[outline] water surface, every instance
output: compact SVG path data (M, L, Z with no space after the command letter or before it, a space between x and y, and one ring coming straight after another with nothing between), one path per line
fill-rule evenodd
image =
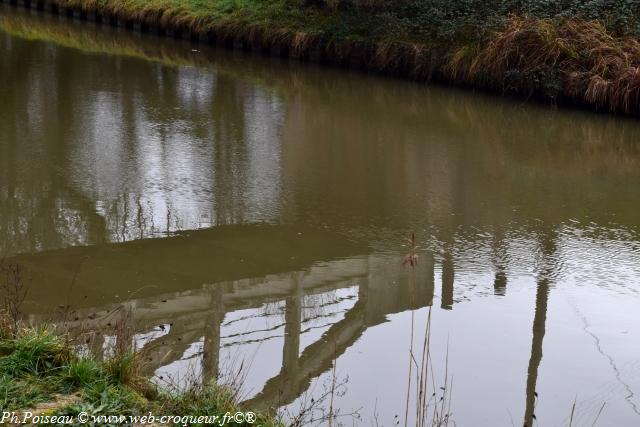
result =
M436 400L449 373L452 416L458 426L521 425L536 416L539 426L566 425L575 399L577 425L590 425L604 405L598 425L632 426L640 424L640 125L634 120L519 103L489 96L260 57L29 14L4 6L0 7L0 249L9 262L23 265L30 293L24 307L33 321L65 322L78 332L96 328L101 332L91 345L99 350L114 340L112 327L123 306L132 313L137 341L146 348L146 371L160 381L194 375L203 379L225 378L243 363L243 396L251 408L279 406L295 412L300 405L323 395L335 374L340 390L333 400L345 423L391 425L404 420L412 321L416 349L422 346L427 314L431 311L431 350ZM419 259L414 269L402 265L409 233L416 232Z

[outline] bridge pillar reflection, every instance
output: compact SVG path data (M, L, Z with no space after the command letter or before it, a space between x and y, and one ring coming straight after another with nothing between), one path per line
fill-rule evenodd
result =
M225 317L225 313L222 298L222 287L218 286L210 290L211 300L211 308L210 313L205 323L204 340L202 364L203 372L203 382L207 383L219 379L219 361L221 338L221 325Z
M533 325L533 332L531 354L528 369L526 388L526 405L524 426L527 427L533 426L533 422L535 410L535 402L537 397L536 388L537 383L539 366L543 355L543 341L545 333L545 329L548 299L549 293L549 283L545 278L538 283L536 299L535 313Z
M427 306L433 306L433 301L435 289L435 261L434 257L432 253L428 253L425 257L426 270L425 277L425 288L426 286L425 305Z
M508 280L506 274L506 267L508 260L508 253L507 246L505 242L504 232L500 227L494 231L494 238L492 244L491 258L495 273L494 278L494 295L499 296L506 296L506 289Z
M501 296L506 296L507 277L504 271L499 270L495 273L494 280L494 295Z
M283 372L289 372L297 367L300 347L300 340L302 316L302 309L301 305L302 297L298 284L294 293L295 294L286 298L285 315L285 329L283 351L283 363L282 368Z
M442 264L442 281L441 304L441 308L447 310L452 310L454 301L453 295L454 291L454 275L455 277L453 259L450 253L446 251Z
M529 427L533 426L537 396L536 388L540 365L543 355L543 342L546 330L547 309L550 290L552 279L556 275L557 261L555 258L557 253L557 231L551 228L544 228L542 233L539 235L540 255L540 271L537 283L537 287L534 318L532 330L532 337L531 354L527 372L526 395L526 403L524 421L524 427Z

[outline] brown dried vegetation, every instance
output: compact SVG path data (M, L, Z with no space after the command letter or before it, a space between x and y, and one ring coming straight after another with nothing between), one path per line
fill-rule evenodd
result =
M512 17L507 28L495 34L484 48L470 54L464 47L451 56L448 68L454 80L469 84L477 84L504 92L524 93L530 96L553 98L629 114L637 114L640 110L640 41L631 37L618 37L612 34L598 21L565 20L561 21ZM538 77L531 74L537 71Z

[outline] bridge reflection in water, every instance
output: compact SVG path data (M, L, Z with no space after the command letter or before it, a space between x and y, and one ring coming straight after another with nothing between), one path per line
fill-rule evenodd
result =
M331 363L357 340L367 328L385 322L388 315L431 305L434 297L434 261L428 257L423 258L416 271L420 285L410 290L407 274L396 256L360 255L367 248L327 232L262 226L232 226L193 232L186 236L96 247L73 248L16 257L11 261L20 262L32 271L37 292L48 292L48 313L37 313L42 304L33 304L32 321L51 319L50 308L54 306L66 307L65 299L72 295L72 309L53 318L67 317L66 324L78 334L88 330L103 331L106 337L93 343L100 350L110 338L120 307L131 314L138 342L144 342L145 371L151 374L189 355L200 359L203 380L207 381L219 375L220 351L250 342L257 343L278 338L283 340L281 371L265 383L263 388L246 403L252 407L266 407L290 403L309 387L310 381L330 369ZM163 271L163 262L152 264L161 271L145 271L144 250L157 261L170 246L173 263L184 263L182 282ZM150 295L96 306L98 293L93 289L102 287L102 280L118 285L108 287L112 299L137 285L138 293ZM321 339L301 349L301 335L317 329L324 330ZM300 260L300 270L278 273L278 259L285 256L288 267L294 257ZM233 333L239 320L227 320L237 313L247 314L253 324L244 323L240 333ZM131 252L136 253L136 270L140 275L129 274ZM170 289L177 286L188 290L153 295L155 289ZM62 262L70 253L83 263ZM262 320L280 322L266 329ZM250 276L224 280L225 274ZM179 251L187 239L190 251ZM229 243L246 249L230 250ZM104 277L105 269L118 277ZM261 248L261 243L270 242L272 248ZM140 285L140 276L145 278L146 287ZM200 281L200 286L192 286L191 281ZM281 240L283 247L273 251ZM247 264L245 269L239 268L238 263ZM331 247L330 256L323 248ZM102 292L103 301L110 298ZM169 271L181 271L166 266Z
M137 346L144 349L144 373L180 384L180 376L192 375L205 382L232 374L239 362L251 371L244 393L246 407L264 409L289 405L307 391L314 380L331 370L332 364L370 328L385 322L394 314L432 306L435 293L443 310L454 309L455 264L453 256L446 249L443 254L422 253L416 269L404 268L398 255L367 254L366 245L326 231L267 226L228 226L179 234L175 237L93 247L82 247L18 256L11 260L27 266L33 274L38 292L56 291L48 294L46 307L35 303L31 308L31 321L52 320L51 309L58 306L60 311L52 317L78 335L92 331L91 349L100 356L117 338L113 336L119 313L130 313ZM541 361L549 287L553 276L554 237L546 234L541 242L539 273L530 361L527 373L525 424L530 426L534 413L538 368ZM494 294L504 297L507 284L506 267L495 266ZM267 342L281 344L281 357L265 356L257 351ZM285 255L288 267L297 258L299 269L280 273L285 266L277 261ZM181 270L165 263L182 263L186 267L179 278L169 273ZM108 294L96 292L103 280L110 284ZM136 297L119 297L137 286ZM79 262L62 262L70 254ZM144 263L146 257L164 262ZM128 264L134 252L136 261L133 267ZM158 289L175 291L158 293Z

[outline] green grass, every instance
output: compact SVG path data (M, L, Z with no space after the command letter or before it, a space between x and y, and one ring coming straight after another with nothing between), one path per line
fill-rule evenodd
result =
M73 344L64 337L44 328L24 328L13 336L4 333L0 339L0 411L16 411L37 408L39 403L61 401L60 405L46 408L46 415L76 415L83 411L93 415L128 415L139 416L151 412L155 415L223 415L228 412L235 413L239 406L233 400L231 391L215 384L204 386L195 386L184 392L172 392L160 389L146 378L139 376L137 367L138 356L134 353L115 356L103 362L91 357L81 357L74 350ZM281 425L268 416L259 415L257 425L274 426ZM71 403L66 403L59 396L78 395ZM228 425L245 425L232 422Z
M40 383L39 379L29 375L25 375L20 379L7 375L0 375L0 409L7 410L11 410L19 408L28 408L40 402L50 400L53 393L49 385Z
M35 329L21 332L14 338L7 338L0 340L1 355L0 360L0 409L10 410L18 408L30 407L39 402L50 400L54 394L64 389L62 372L65 366L71 359L67 346L59 338L52 335L43 330Z

